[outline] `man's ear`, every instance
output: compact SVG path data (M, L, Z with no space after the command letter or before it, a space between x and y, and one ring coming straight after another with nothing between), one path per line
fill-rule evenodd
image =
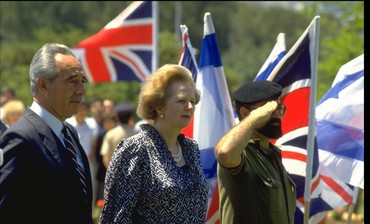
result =
M42 78L36 78L36 82L38 90L42 92L47 90L48 86L48 83L46 79Z
M241 116L244 118L245 117L249 115L250 113L250 111L245 107L240 107L239 111Z

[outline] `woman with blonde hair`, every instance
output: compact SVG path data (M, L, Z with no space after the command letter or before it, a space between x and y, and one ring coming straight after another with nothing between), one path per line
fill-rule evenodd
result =
M200 94L193 81L191 72L183 66L171 64L163 66L151 75L143 85L141 89L137 111L138 116L144 119L154 121L140 126L143 131L131 137L122 140L117 146L113 155L106 174L104 196L104 204L99 223L204 223L207 207L208 186L200 162L200 152L197 142L181 134L181 130L190 124L196 105L200 99Z
M8 127L10 127L15 124L18 119L22 117L25 111L25 107L24 103L20 100L13 99L15 100L11 100L4 104L2 111L3 120Z

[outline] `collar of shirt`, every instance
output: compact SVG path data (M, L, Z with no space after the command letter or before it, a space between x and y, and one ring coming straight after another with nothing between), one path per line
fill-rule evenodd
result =
M63 143L63 137L61 133L61 131L63 127L63 123L53 115L40 105L36 102L34 100L30 108L33 111L43 119L52 130L61 140Z

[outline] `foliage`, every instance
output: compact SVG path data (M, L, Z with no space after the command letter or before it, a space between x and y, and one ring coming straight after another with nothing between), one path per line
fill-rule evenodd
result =
M317 94L317 101L320 100L330 87L340 67L360 55L364 53L364 2L358 1L351 4L347 2L328 2L326 6L339 7L343 13L340 16L336 15L331 15L320 11L318 3L316 3L304 11L304 15L308 18L316 13L317 11L320 16L319 55L318 71Z
M16 90L16 94L18 98L22 100L28 106L32 100L29 82L29 78L28 73L29 65L35 51L34 48L34 44L18 43L11 46L5 46L1 47L0 62L0 73L1 87L6 86L12 87Z
M282 32L286 33L286 41L287 51L294 44L316 14L320 15L320 23L318 79L318 89L317 98L320 99L330 86L340 66L363 53L364 49L364 2L358 2L314 2L299 13L285 9L272 7L262 8L249 2L227 1L165 1L159 1L159 66L168 63L177 63L181 49L180 33L175 24L176 16L180 16L181 24L187 25L193 47L200 52L203 34L203 17L205 12L211 13L217 36L218 43L230 92L234 91L242 82L252 79L262 66L275 44L278 33ZM33 101L30 95L28 73L29 65L34 53L46 42L60 42L72 47L97 32L126 8L130 1L81 1L69 2L51 1L47 2L39 1L0 1L0 8L0 60L1 86L9 86L16 89L18 97L28 105ZM116 102L121 101L128 101L136 104L141 83L133 82L122 82L118 83L90 83L86 85L88 100L95 96L112 99ZM344 12L340 18L319 10L323 4L339 5ZM179 4L182 8L182 13L178 15L175 9ZM199 54L195 56L199 61Z
M261 9L257 6L241 7L239 10L231 15L230 28L233 32L228 34L231 47L224 53L224 63L240 71L241 71L242 81L251 81L260 69L262 65L269 55L276 42L276 37L280 32L284 32L286 35L286 41L287 51L295 42L301 33L297 36L297 30L299 31L309 24L309 20L303 18L296 13L287 11L286 9L276 8L263 8ZM290 21L288 27L286 21ZM241 21L248 21L242 24ZM277 18L275 19L266 19L268 18Z
M98 1L94 2L90 1L76 1L72 2L58 1L20 1L18 2L0 1L1 25L0 30L1 44L12 42L27 41L34 40L39 32L39 29L47 29L52 30L56 33L60 34L68 32L67 27L73 27L82 31L86 31L87 35L83 39L87 38L91 33L95 33L121 12L130 2L124 1ZM96 24L93 26L90 24Z
M320 50L323 61L319 65L320 76L318 78L318 90L320 91L318 97L321 97L329 88L341 66L364 53L364 2L357 3L359 4L344 5L340 4L344 11L344 12L334 29L330 30L329 32L337 34L324 39L321 46L323 46ZM326 28L333 25L332 24L327 24ZM323 83L328 84L330 85L323 85ZM325 31L326 29L320 29Z
M160 59L158 67L168 63L175 64L177 64L179 60L179 52L181 52L182 45L180 44L182 43L177 40L177 36L175 34L168 31L164 31L159 33L159 39L158 44Z

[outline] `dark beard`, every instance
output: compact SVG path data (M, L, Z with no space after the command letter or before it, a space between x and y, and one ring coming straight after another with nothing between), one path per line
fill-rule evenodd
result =
M276 139L282 136L281 120L279 119L273 118L262 127L256 130L265 136L272 139ZM278 126L271 124L275 122L279 122L279 124Z

